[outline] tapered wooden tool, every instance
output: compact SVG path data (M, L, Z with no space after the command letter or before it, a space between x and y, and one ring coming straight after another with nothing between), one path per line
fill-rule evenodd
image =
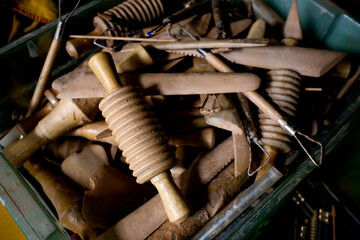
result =
M45 194L49 199L54 206L58 215L59 221L61 225L75 233L79 234L82 239L95 239L97 232L94 228L85 222L83 216L81 212L82 204L82 196L79 194L64 181L64 178L52 169L41 163L31 162L33 161L27 161L25 164L26 169L29 171L40 184Z
M179 223L188 217L190 213L190 209L182 198L181 194L169 174L169 170L174 164L174 158L173 153L169 151L169 147L165 137L155 119L138 92L135 92L132 86L121 87L110 53L99 53L90 58L89 65L106 90L108 96L103 99L99 106L117 142L132 170L137 179L137 183L143 183L151 180L152 184L156 187L160 195L170 221L172 222Z
M266 26L266 22L263 19L259 18L253 23L248 33L247 37L248 39L255 38L263 38L265 35Z
M343 59L346 55L346 53L337 51L325 50L308 48L285 46L269 46L265 47L235 49L231 52L221 53L220 55L233 62L250 66L268 69L287 69L295 71L304 76L319 77L328 71Z
M55 140L69 130L80 125L82 125L93 120L97 112L99 99L61 99L52 111L38 123L34 130L24 137L5 148L3 152L9 161L16 167L21 167L26 160L38 149L45 143Z
M287 19L285 23L284 30L283 28L285 38L282 41L283 44L289 46L293 46L297 45L297 42L303 39L299 15L297 2L298 1L294 0L290 9Z

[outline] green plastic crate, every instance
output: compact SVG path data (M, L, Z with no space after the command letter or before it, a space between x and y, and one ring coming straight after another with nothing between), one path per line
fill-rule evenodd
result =
M11 114L14 108L19 107L30 98L39 74L56 27L56 22L54 21L0 49L0 63L4 86L1 90L0 105L0 131L7 129L15 123L11 121ZM0 153L0 200L5 206L26 236L30 239L69 239L69 235L58 222L54 215L36 191L20 173ZM314 36L329 49L340 50L360 54L360 24L335 5L323 0L299 0L300 17L305 36ZM272 193L262 197L256 206L239 217L216 238L220 239L234 239L247 238L268 222L270 217L276 210L289 196L296 186L312 172L315 168L309 159L303 159L303 163L293 172L282 179L280 183ZM320 134L318 140L322 141L326 148L326 156L341 142L360 120L360 87L358 83L346 96L348 106L334 123ZM106 1L95 0L78 9L67 25L68 31L80 24L89 22L97 11L102 11L114 5L118 1L110 0ZM87 56L79 59L71 59L63 52L59 57L53 73L53 79L72 70ZM291 4L291 0L268 0L269 4L285 18ZM83 28L81 33L90 32L90 28ZM75 21L76 25L72 26Z

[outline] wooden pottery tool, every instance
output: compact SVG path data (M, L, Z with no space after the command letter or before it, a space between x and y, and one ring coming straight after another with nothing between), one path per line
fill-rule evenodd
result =
M76 152L72 154L66 158L64 160L61 164L61 169L66 176L75 183L80 186L84 189L89 189L90 185L90 177L96 172L98 168L104 165L109 165L107 155L103 147L95 144L90 145L85 147L80 152Z
M37 108L40 102L42 96L44 92L46 86L50 78L50 76L53 66L60 51L65 25L68 20L72 15L81 1L79 0L76 4L73 10L69 13L65 19L61 19L61 2L59 2L59 15L58 22L54 37L50 47L42 69L31 100L29 106L26 116L27 117L31 116Z
M165 13L179 6L175 4L170 8L163 0L152 0L148 1L140 0L127 0L102 13L98 13L93 19L94 30L87 35L96 36L105 34L107 36L112 36L116 37L123 36L127 33L134 35L137 29L141 29L151 25L162 18ZM66 50L71 57L77 58L87 51L93 46L94 42L93 40L86 39L73 39L66 42ZM110 48L114 46L114 41L110 40L106 42L106 46L100 46Z
M63 177L59 175L56 171L39 162L34 162L33 160L29 160L24 165L25 167L30 173L40 184L45 194L54 206L58 216L60 224L71 231L78 234L83 239L95 239L98 232L93 227L86 223L81 212L82 206L82 196L78 193L66 183Z
M29 134L5 148L3 152L7 159L17 168L21 167L26 160L44 144L50 141L54 141L70 129L84 124L93 120L98 111L98 107L99 99L61 99L50 113L45 116Z
M142 183L150 181L158 190L170 221L176 223L180 223L189 216L190 210L170 176L169 170L174 164L173 154L169 149L164 134L160 131L160 127L138 92L132 86L123 87L120 83L118 75L116 74L115 67L110 54L106 53L98 53L91 58L89 62L90 67L103 85L108 94L101 102L99 107L115 137L120 149L122 150L127 162L130 164L129 168L133 171L133 175L137 177L137 182Z
M156 190L151 186L144 184L137 184L135 180L112 167L107 165L103 165L98 168L96 172L91 175L90 188L85 192L82 211L85 221L90 225L104 229L110 228L111 226L141 205L156 194Z
M263 19L259 18L254 22L250 28L249 33L248 31L247 39L258 38L263 38L265 35L266 27L266 23Z
M267 69L278 69L282 68L295 71L304 76L319 77L326 73L346 56L345 52L309 48L271 45L271 46L251 48L234 49L233 51L219 53L219 55L232 62L243 65ZM199 52L192 50L169 50L170 52L192 56L203 57Z
M158 194L140 207L122 219L98 237L98 240L113 239L127 239L140 240L145 239L167 220L166 213L162 205L159 195ZM211 180L234 158L233 141L231 137L221 143L212 150L202 157L193 162L189 168L181 175L175 179L176 183L182 190L184 192L192 186L192 190L196 191L196 186L202 186L207 184Z
M298 7L297 2L298 1L294 0L291 6L283 31L285 38L281 40L283 44L289 46L296 46L298 42L299 41L303 39L303 36L300 21Z
M151 44L151 46L159 50L163 50L194 49L200 48L213 49L224 49L243 48L254 47L267 46L268 42L268 39L261 38L259 39L234 39L220 40L216 40L205 38L200 38L201 41L197 41L185 40L179 42L171 43L161 43Z
M260 85L260 80L256 75L249 73L181 73L152 73L132 74L129 73L125 74L120 74L119 76L123 85L131 84L134 85L140 85L144 90L144 95L182 95L197 94L220 93L225 93L249 91L257 89ZM95 97L99 98L107 96L104 88L96 79L95 75L86 75L73 81L70 86L65 89L56 96L59 98L84 98Z

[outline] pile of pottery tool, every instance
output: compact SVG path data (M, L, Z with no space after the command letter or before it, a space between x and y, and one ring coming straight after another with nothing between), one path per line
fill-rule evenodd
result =
M284 161L290 156L303 153L317 166L321 165L324 150L321 143L316 140L316 134L322 127L331 106L320 109L324 114L313 119L312 108L302 102L307 92L321 89L316 82L327 76L342 73L342 78L348 78L352 70L346 70L351 65L344 52L322 49L314 45L302 33L296 0L293 0L286 22L261 0L237 2L213 0L183 2L166 0L127 0L94 17L94 30L88 35L70 35L65 48L71 56L77 57L92 47L99 48L98 52L77 68L53 81L50 88L44 91L46 84L39 78L40 90L35 92L37 104L31 104L25 119L19 122L10 132L18 131L17 138L4 144L3 154L17 168L24 167L40 184L44 194L54 206L60 223L68 230L84 239L212 239L286 174L298 166L299 162ZM358 70L344 90L360 75ZM52 69L47 66L47 76ZM41 100L38 94L46 96ZM303 108L298 115L298 108Z

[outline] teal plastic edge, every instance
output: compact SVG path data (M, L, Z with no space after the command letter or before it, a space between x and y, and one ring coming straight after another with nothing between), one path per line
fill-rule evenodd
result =
M301 24L304 35L310 37L314 37L325 45L326 48L356 54L360 54L360 24L346 12L330 1L326 0L298 0L298 5ZM266 0L271 7L285 19L287 17L292 1L288 0Z
M28 239L37 240L55 240L70 239L69 235L59 223L57 219L48 208L44 202L34 189L18 171L18 170L13 167L4 156L1 150L0 159L0 200L24 234Z

